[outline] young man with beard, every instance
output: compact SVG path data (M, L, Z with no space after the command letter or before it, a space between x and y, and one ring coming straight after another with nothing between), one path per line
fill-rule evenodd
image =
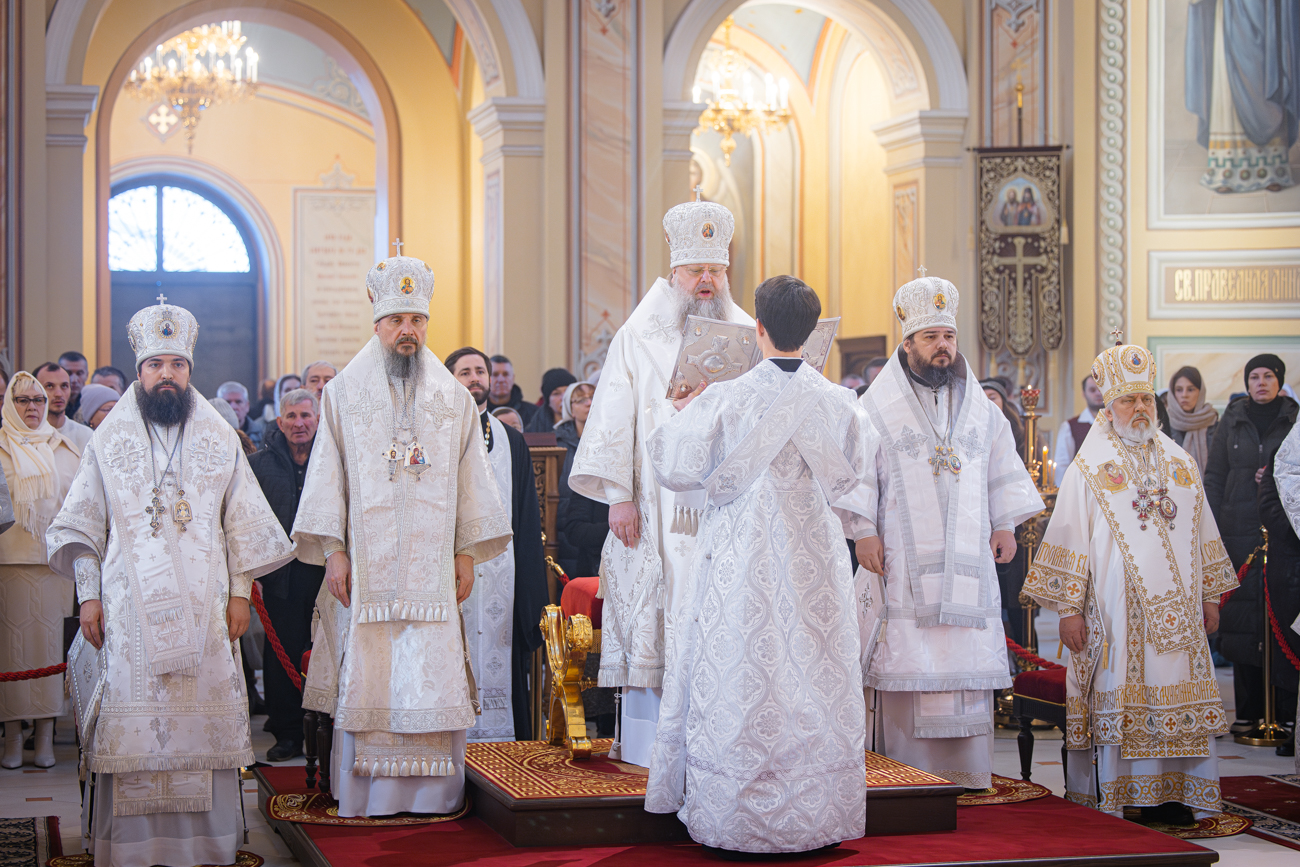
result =
M734 216L719 204L700 201L697 187L697 200L676 206L663 218L671 265L670 280L658 279L613 338L568 482L572 490L589 499L609 505L610 532L602 553L603 627L599 687L623 687L620 735L610 755L647 767L657 722L664 672L666 642L670 644L695 543L695 527L707 500L702 491L675 493L662 489L654 478L646 445L655 428L677 413L667 393L688 314L752 325L754 320L731 301L727 276L728 248L734 229Z
M490 468L475 400L425 346L434 276L426 263L412 257L396 256L374 265L366 279L374 310L375 336L324 389L320 424L293 532L302 560L326 565L325 581L317 601L320 621L313 640L313 658L304 687L304 707L332 715L335 725L332 784L341 816L374 816L401 812L448 813L463 804L466 731L475 725L479 702L468 667L458 606L472 593L475 567L505 553L512 533Z
M905 763L941 775L973 791L990 787L993 746L992 690L1010 687L996 564L1009 562L1017 550L1013 528L1045 507L1018 455L1007 418L984 394L975 375L957 347L958 289L946 280L925 276L900 287L893 302L904 334L902 344L861 399L874 429L866 481L848 498L855 513L844 521L861 566L885 578L888 616L884 633L865 674L865 683L877 691L875 750Z
M265 436L262 449L249 457L249 464L284 531L291 532L298 510L319 422L319 402L313 391L300 387L284 394L279 403L279 414ZM262 579L264 603L275 631L290 660L296 664L310 643L312 613L324 574L323 567L296 559ZM301 755L304 739L302 697L267 641L263 647L265 704L268 718L264 729L276 736L276 742L267 752L268 762L280 762Z
M1235 573L1206 500L1199 469L1189 454L1157 429L1156 363L1146 348L1134 345L1116 345L1095 360L1091 374L1103 392L1104 414L1067 470L1052 517L1023 589L1045 608L1060 613L1060 636L1071 652L1067 675L1066 784L1068 799L1122 817L1125 806L1140 806L1145 819L1184 827L1222 808L1215 737L1229 730L1206 637L1219 625L1219 595L1238 586Z
M83 638L102 653L87 652L70 669L86 689L103 689L96 715L80 719L80 741L95 781L84 789L92 849L100 865L233 863L241 836L239 768L254 761L237 639L248 628L251 582L292 559L292 547L251 473L234 431L189 385L198 325L188 310L162 303L139 311L128 323L129 343L136 356L139 379L93 434L64 504L46 535L51 569L76 581Z
M483 715L466 737L472 742L533 739L528 684L532 654L543 642L540 626L541 613L548 600L540 511L529 450L522 434L506 425L488 411L490 361L484 353L469 346L449 354L444 365L469 392L477 407L484 441L500 497L512 524L513 539L504 554L475 567L474 589L462 607L471 662Z
M37 367L33 374L46 391L48 402L48 420L52 426L82 450L91 439L92 432L91 428L72 419L69 409L71 397L71 380L66 370L58 364L47 362Z

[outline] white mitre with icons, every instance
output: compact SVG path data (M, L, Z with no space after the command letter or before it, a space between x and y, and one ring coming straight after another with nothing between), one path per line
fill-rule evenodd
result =
M957 331L957 313L959 302L959 293L954 284L947 280L925 275L926 268L918 269L922 276L905 284L897 290L894 300L894 309L902 328L902 337L905 338L916 332L930 328L950 328Z
M702 200L702 187L697 186L694 191L697 200L680 204L669 210L663 220L666 240L670 248L670 267L697 264L729 265L729 246L735 230L735 220L730 211L722 205Z
M1113 400L1126 394L1143 393L1156 394L1156 365L1153 357L1145 347L1132 344L1122 344L1119 329L1111 333L1116 339L1116 345L1104 350L1095 360L1091 370L1091 375L1103 395L1103 403L1108 406Z
M128 326L128 342L136 357L137 370L147 359L162 355L175 355L185 358L193 366L193 351L196 343L199 326L194 316L184 308L166 303L166 295L159 294L158 298L159 304L141 309L130 319Z
M408 313L428 314L434 287L434 275L430 267L422 260L400 255L402 245L399 237L394 244L397 249L397 255L377 263L367 274L366 283L368 296L373 306L373 321L377 322L387 316L395 314Z

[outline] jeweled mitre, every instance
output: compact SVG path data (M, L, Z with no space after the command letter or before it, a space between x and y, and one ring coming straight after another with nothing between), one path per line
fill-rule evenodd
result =
M1139 393L1155 394L1156 368L1155 360L1147 349L1138 345L1129 344L1113 346L1103 351L1095 360L1091 370L1091 375L1103 395L1104 404L1109 405L1111 401L1126 394Z
M922 330L932 328L950 328L957 331L957 313L960 295L954 284L942 278L926 276L908 282L897 290L894 300L895 313L901 324L903 338Z
M718 203L703 201L693 201L678 205L669 210L663 220L666 240L670 248L670 267L694 264L708 264L729 265L729 247L735 228L734 217L728 209Z
M162 355L178 355L193 363L193 352L197 339L199 326L194 316L187 309L162 302L138 311L130 320L128 326L128 342L136 357L137 371L146 359Z
M403 313L419 313L427 316L434 288L434 275L430 267L423 261L413 257L395 256L379 262L369 271L366 281L367 292L373 307L373 321L377 322L386 316Z

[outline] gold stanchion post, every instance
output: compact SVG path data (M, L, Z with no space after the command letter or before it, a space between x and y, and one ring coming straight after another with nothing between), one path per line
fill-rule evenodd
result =
M1286 742L1286 731L1276 720L1276 704L1274 688L1271 682L1272 676L1273 637L1268 606L1268 597L1265 588L1261 586L1261 604L1262 627L1264 631L1263 653L1264 693L1264 717L1260 727L1250 732L1234 736L1234 741L1240 744L1256 746L1278 746ZM1261 584L1267 580L1268 530L1261 527L1263 534L1263 543L1261 547Z

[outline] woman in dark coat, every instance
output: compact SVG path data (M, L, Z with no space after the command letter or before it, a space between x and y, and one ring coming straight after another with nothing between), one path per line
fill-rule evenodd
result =
M1229 403L1216 430L1204 476L1207 506L1211 509L1234 567L1238 570L1261 541L1259 502L1259 483L1269 463L1296 420L1300 405L1280 392L1286 367L1276 355L1264 354L1251 359L1244 370L1248 394ZM1257 565L1245 575L1242 584L1222 609L1219 633L1219 652L1234 663L1234 689L1236 700L1236 719L1232 727L1234 734L1250 730L1263 715L1264 687L1262 648L1265 627L1260 617L1262 589Z
M1273 613L1292 655L1300 660L1300 635L1289 627L1300 614L1300 542L1284 509L1274 477L1274 463L1271 459L1259 486L1259 507L1261 520L1269 535L1267 581L1269 601ZM1271 674L1272 683L1275 688L1277 720L1289 729L1288 743L1277 748L1278 755L1294 755L1294 729L1300 674L1278 643L1270 626L1267 631L1273 644Z

